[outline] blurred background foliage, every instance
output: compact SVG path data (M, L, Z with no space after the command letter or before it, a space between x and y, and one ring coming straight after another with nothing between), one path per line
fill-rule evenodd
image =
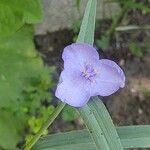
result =
M13 2L8 0L0 0L0 147L3 149L16 149L17 144L24 139L29 140L39 129L43 123L47 118L54 110L54 106L50 105L45 105L44 101L50 102L52 98L49 89L53 87L52 74L56 68L53 67L48 67L44 65L39 55L35 49L33 41L34 32L33 25L41 20L42 14L41 5L39 0L32 0L34 1L26 0L13 0Z
M52 65L48 67L42 61L40 53L36 51L33 39L34 39L34 31L33 26L37 23L42 19L42 9L40 0L13 0L13 2L10 0L0 0L0 149L13 150L22 146L24 142L30 140L33 136L39 130L43 123L54 110L56 104L52 102L53 97L52 90L56 83L54 79L54 75L57 66ZM150 9L146 2L141 2L137 0L116 0L119 4L121 8L120 12L117 16L113 16L107 19L110 25L107 30L101 33L100 37L96 38L96 43L98 47L104 50L110 46L111 40L118 35L117 33L129 31L131 27L125 26L127 27L117 28L120 24L122 20L126 17L128 12L134 10L138 10L144 13L149 13ZM129 45L129 49L132 54L138 57L142 57L144 52L146 51L145 45L145 41L143 45L130 40ZM66 122L71 122L78 118L79 116L74 108L66 106L62 113L62 119ZM75 36L78 34L81 23L81 19L75 21L72 27ZM79 12L80 10L80 4L82 0L76 0L76 6ZM105 20L105 19L97 21L97 26L101 25L101 22ZM49 133L46 130L44 134ZM76 36L73 37L75 42ZM114 2L112 1L108 1L109 3ZM133 30L137 27L134 27ZM138 30L140 30L138 26Z

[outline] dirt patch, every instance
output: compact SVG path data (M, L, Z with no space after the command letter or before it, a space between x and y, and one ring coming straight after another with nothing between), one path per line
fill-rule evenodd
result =
M131 61L131 60L126 62L125 66L123 67L125 71L126 75L126 87L117 93L110 97L106 98L107 100L106 104L115 123L119 125L123 125L142 124L150 124L150 109L149 111L150 105L150 79L149 81L150 73L150 65L149 67L150 60L148 59L150 55L148 54L144 56L144 60L140 61L139 59L135 58Z

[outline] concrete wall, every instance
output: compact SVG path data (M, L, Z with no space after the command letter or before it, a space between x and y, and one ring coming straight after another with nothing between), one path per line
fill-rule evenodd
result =
M43 3L44 17L40 24L36 25L36 34L45 34L46 32L50 32L54 31L68 27L71 27L74 21L81 17L82 16L87 2L87 0L81 0L80 15L76 7L76 0L43 0ZM116 14L120 11L119 7L117 3L107 3L103 1L105 0L98 0L97 13L97 18L109 17Z

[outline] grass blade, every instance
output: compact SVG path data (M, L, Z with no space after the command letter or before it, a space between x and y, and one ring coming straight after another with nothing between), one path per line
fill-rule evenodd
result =
M91 139L90 135L87 130L80 130L78 131L73 131L64 133L60 133L52 135L50 135L40 139L33 148L33 150L95 150L96 148L94 143Z
M33 150L67 150L65 149L74 150L80 150L78 149L87 150L96 150L95 144L94 143L88 131L86 130L77 130L79 131L74 131L63 133L59 133L51 135L46 136L40 139L33 148ZM142 125L140 126L128 126L120 127L116 128L122 144L124 149L129 148L150 148L150 125Z
M150 148L150 125L139 125L137 126L126 126L117 128L117 131L122 143L123 147L126 148Z
M79 34L77 40L77 42L83 43L87 43L93 45L94 40L94 36L95 24L96 12L97 0L89 0L87 4L87 5L84 16L82 22L82 23Z
M123 148L121 142L114 125L110 116L102 101L97 97L95 97L90 100L90 102L84 107L79 109L79 111L86 125L90 132L90 133L96 144L98 149L113 150L123 150Z

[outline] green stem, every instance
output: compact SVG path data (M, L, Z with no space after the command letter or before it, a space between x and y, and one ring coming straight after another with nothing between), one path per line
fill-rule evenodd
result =
M39 131L38 132L29 143L26 144L24 150L30 150L32 147L38 140L43 133L53 122L62 110L64 107L65 105L66 104L61 102L57 107L55 110L50 116L47 120L43 125Z

